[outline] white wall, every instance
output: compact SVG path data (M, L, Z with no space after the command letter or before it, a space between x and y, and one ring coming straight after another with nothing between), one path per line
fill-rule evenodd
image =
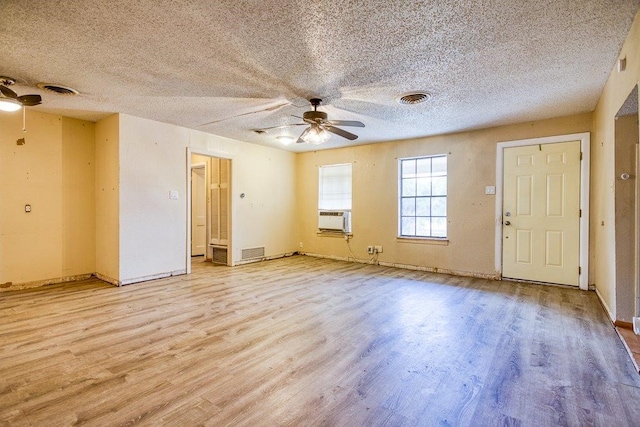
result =
M184 272L187 267L187 146L199 153L232 159L232 263L240 261L241 249L265 245L266 256L276 256L295 251L295 154L279 150L246 143L136 117L120 114L120 217L120 283L129 283L153 277ZM168 199L171 190L178 191L178 200ZM245 192L246 198L240 199L239 194Z

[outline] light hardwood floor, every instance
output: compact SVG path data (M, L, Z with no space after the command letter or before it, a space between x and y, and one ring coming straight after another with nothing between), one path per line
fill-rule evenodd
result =
M555 287L457 277L297 256L232 268L195 263L193 274L115 288L96 280L0 294L0 423L4 425L159 425L322 426L585 425L619 426L640 424L640 379L594 293Z

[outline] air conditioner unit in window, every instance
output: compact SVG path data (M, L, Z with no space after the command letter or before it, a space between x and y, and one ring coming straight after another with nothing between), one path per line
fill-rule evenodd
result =
M322 231L331 231L350 232L350 211L319 211L318 216L318 229Z

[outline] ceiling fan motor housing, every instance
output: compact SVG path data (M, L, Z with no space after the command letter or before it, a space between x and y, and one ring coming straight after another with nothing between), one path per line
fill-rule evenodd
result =
M306 120L315 121L313 122L322 121L326 121L328 116L326 112L316 111L308 111L303 113L303 119Z

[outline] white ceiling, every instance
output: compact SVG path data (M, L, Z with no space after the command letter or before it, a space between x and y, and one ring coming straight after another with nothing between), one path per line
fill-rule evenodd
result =
M20 95L37 92L43 96L43 105L29 108L94 121L117 111L240 140L283 148L275 136L288 133L296 137L305 129L301 126L256 135L253 129L300 122L297 116L310 109L306 100L312 97L324 98L329 119L363 121L365 128L344 128L361 136L354 143L333 135L326 148L418 137L568 115L593 110L639 6L639 0L448 0L272 1L210 0L137 1L1 0L0 5L0 74L18 79L13 89ZM400 94L424 90L434 95L427 103L411 106L401 105L395 100ZM35 88L39 81L73 87L80 92L79 96L64 96ZM319 148L305 144L294 144L285 149L299 152Z

